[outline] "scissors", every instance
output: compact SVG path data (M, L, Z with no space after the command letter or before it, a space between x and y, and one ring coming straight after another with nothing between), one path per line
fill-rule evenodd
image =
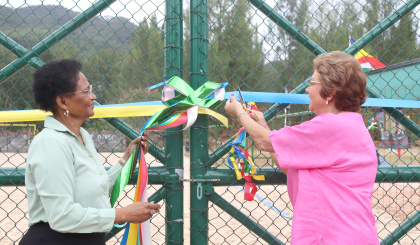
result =
M252 107L250 106L252 105L246 105L246 102L245 104L244 99L241 91L239 87L238 86L239 101L242 105L244 109L244 110L249 111L250 111ZM255 113L256 121L258 120L258 117Z

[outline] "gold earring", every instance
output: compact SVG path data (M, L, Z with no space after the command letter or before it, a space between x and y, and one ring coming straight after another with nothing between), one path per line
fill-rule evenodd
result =
M67 118L69 115L69 111L67 109L64 113L64 114Z

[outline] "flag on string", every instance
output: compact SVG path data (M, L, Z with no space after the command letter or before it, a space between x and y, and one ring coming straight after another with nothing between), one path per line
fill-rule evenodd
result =
M368 71L383 68L387 66L376 58L372 56L364 50L362 48L355 56L356 59L358 60L362 67L363 71ZM354 40L350 35L349 40L349 44L350 46L356 42Z

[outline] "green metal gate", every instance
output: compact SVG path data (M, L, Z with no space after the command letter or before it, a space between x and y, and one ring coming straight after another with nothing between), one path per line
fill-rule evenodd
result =
M69 7L62 0L56 5L29 5L29 1L1 1L0 12L0 111L34 109L31 87L31 73L46 62L64 58L74 58L83 62L83 71L94 86L98 105L160 100L160 91L148 91L148 87L175 75L182 77L195 89L208 80L215 82L229 82L228 92L240 86L243 91L304 93L312 68L311 62L316 55L333 50L343 50L355 56L362 49L387 64L387 68L367 71L369 97L420 100L420 55L419 36L417 31L420 0L404 1L391 0L383 1L324 1L198 0L134 1L99 0L92 4L87 1L76 1ZM285 187L286 177L272 165L268 154L257 149L249 139L248 147L258 167L258 173L265 175L266 180L257 182L259 190L253 202L244 202L242 188L244 181L237 181L233 170L228 168L226 157L238 126L232 119L229 130L207 116L201 115L188 132L179 127L150 134L149 179L149 200L164 204L164 210L151 220L152 239L155 244L289 244L293 212ZM381 244L420 244L420 145L419 109L377 108L363 108L361 112L368 126L368 120L383 114L383 125L371 131L382 163L378 170L372 203ZM24 176L27 149L34 135L44 124L39 122L25 122L20 124L0 124L0 244L16 244L27 229L27 204L25 199ZM108 119L89 119L83 126L91 132L105 166L115 164L129 140L136 137L146 118L112 118ZM286 125L294 125L313 118L313 114L307 111L307 106L262 103L258 105L274 130ZM134 177L117 205L126 205L132 201L135 182ZM121 228L114 228L107 236L108 244L119 244L122 235ZM390 140L408 140L405 146L390 146ZM348 47L348 36L353 36L356 42ZM404 130L403 136L396 136L396 130Z

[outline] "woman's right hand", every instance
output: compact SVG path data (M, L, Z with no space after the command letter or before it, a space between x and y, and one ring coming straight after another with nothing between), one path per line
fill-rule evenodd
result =
M242 104L238 101L236 99L233 94L232 94L230 99L226 100L224 110L225 108L226 113L235 117L236 117L245 111Z
M154 214L158 213L162 205L153 203L145 202L137 202L122 208L116 208L116 215L114 223L122 223L126 222L135 223L141 223L148 220L148 219L152 218L153 214Z

